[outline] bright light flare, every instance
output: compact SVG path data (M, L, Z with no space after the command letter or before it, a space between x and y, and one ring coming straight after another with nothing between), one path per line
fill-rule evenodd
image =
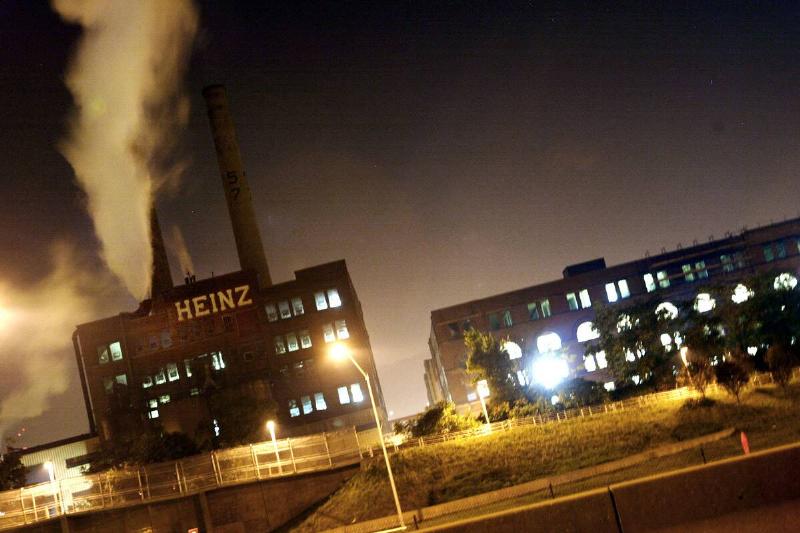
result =
M273 420L269 420L266 424L267 430L271 433L269 434L274 434L275 428L275 423Z
M339 360L340 361L349 358L349 350L344 344L340 343L336 343L331 347L330 352L331 357L335 360Z
M683 346L680 350L680 356L682 361L685 366L688 366L687 360L687 356L688 348Z
M569 368L567 362L562 358L550 356L544 356L535 360L532 366L533 380L547 389L553 389L569 375Z

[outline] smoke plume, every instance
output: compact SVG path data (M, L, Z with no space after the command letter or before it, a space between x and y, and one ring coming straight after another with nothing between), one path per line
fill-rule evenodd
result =
M51 254L53 267L49 276L31 286L18 287L7 283L0 284L0 365L4 370L0 378L0 390L10 391L0 402L0 437L15 422L41 415L48 406L48 399L65 391L74 372L74 357L70 339L76 325L96 318L99 311L104 311L97 302L120 303L119 284L108 274L85 261L79 261L69 246L59 243L54 246Z
M80 24L84 32L66 77L66 83L74 98L77 109L72 119L69 136L61 145L61 151L74 169L77 179L87 196L87 207L102 248L101 254L111 271L120 278L133 296L141 300L148 296L152 263L148 215L154 194L176 173L174 166L166 165L175 137L175 129L184 124L188 116L188 100L179 92L180 82L197 24L197 15L190 0L52 0L53 8L68 22Z
M194 273L193 261L186 245L184 238L180 229L178 226L171 226L170 244L170 248L177 256L182 274L189 273Z

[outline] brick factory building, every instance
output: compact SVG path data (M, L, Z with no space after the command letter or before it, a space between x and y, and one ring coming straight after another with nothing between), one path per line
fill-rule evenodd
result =
M358 296L343 260L299 270L292 281L272 284L223 87L211 85L204 92L242 270L197 281L188 275L183 286L173 285L157 220L153 211L153 275L151 298L141 303L139 309L77 326L73 339L91 429L103 439L112 437L115 411L123 397L126 410L169 431L181 431L192 435L210 416L208 398L216 391L237 391L258 402L276 402L281 437L353 427L375 427L366 382L350 361L335 362L328 356L333 342L344 342L371 380L380 417L386 422L386 410Z
M601 258L565 268L561 279L432 311L429 344L432 357L425 362L425 379L430 403L446 400L459 404L474 402L478 398L465 370L466 354L463 339L464 330L471 327L510 340L509 356L518 360L518 376L523 383L531 383L531 363L540 355L558 349L565 350L575 362L569 370L570 376L607 383L607 388L613 387L603 357L584 356L586 343L594 339L592 323L594 316L593 305L600 301L606 304L655 295L665 302L676 302L698 297L704 298L702 287L717 282L727 282L764 272L789 273L796 277L800 269L800 218L749 230L743 230L740 234L610 267Z

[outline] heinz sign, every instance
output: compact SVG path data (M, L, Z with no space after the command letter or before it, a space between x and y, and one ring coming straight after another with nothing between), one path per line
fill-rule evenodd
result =
M222 290L197 296L192 298L174 302L177 313L178 321L182 321L205 316L228 310L230 310L249 305L253 303L250 293L250 285L242 285L231 289Z

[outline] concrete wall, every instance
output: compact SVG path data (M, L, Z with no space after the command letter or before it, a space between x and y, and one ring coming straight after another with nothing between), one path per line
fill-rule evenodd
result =
M255 531L272 531L285 524L315 504L325 499L357 472L360 466L356 464L331 471L279 478L221 488L208 492L146 505L140 505L119 509L75 515L21 528L17 530L33 533L138 533L145 531L156 533L185 533L191 528L198 528L201 533L235 533Z
M605 488L547 502L526 505L429 529L429 531L475 532L566 531L620 532L631 533L650 531L700 532L717 531L752 531L760 533L767 531L796 531L800 520L800 443L746 456L609 486Z

